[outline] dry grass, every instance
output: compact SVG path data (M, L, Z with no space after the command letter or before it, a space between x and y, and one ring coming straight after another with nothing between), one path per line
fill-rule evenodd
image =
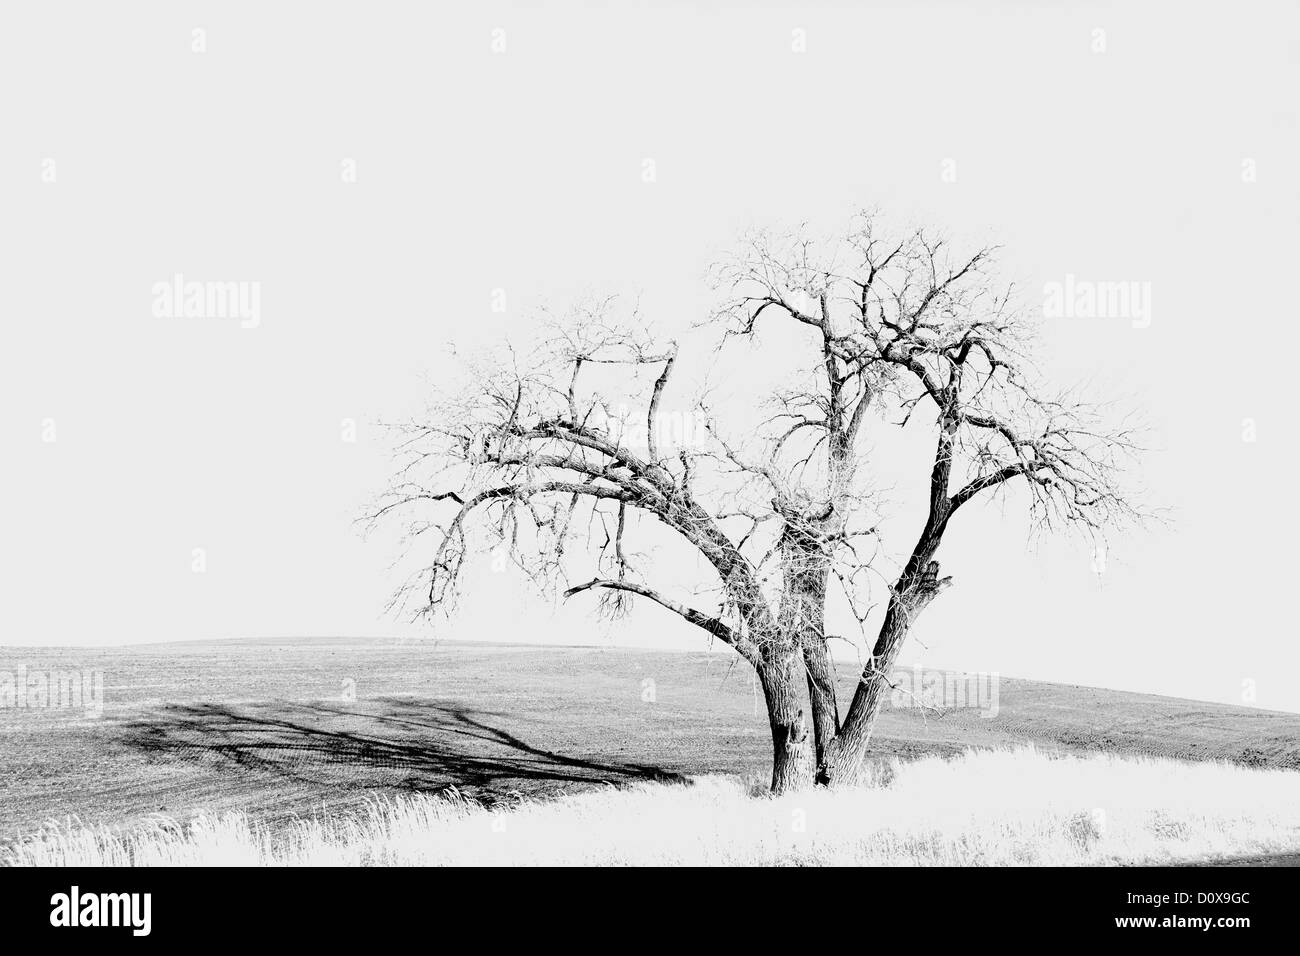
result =
M48 828L0 852L0 862L10 865L652 865L954 865L1161 863L1300 852L1300 772L1104 755L1052 757L1025 747L883 765L872 784L856 790L764 797L734 777L704 777L689 785L649 784L591 792L489 810L456 795L376 800L364 813L298 820L272 832L237 814L183 824L162 818L130 830L68 826Z

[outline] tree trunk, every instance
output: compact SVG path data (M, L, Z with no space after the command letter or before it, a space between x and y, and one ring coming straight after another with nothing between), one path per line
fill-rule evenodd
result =
M894 588L870 661L863 673L838 736L832 743L828 759L828 785L851 786L860 779L875 722L886 696L892 690L889 678L899 653L916 619L929 603L951 582L951 578L938 578L939 563L929 559L937 545L937 538L935 545L919 551Z
M824 634L818 633L805 633L803 637L803 656L807 677L808 691L811 707L815 749L815 783L820 784L829 783L829 764L830 748L840 729L834 670Z
M804 683L799 648L790 645L771 649L759 673L767 706L773 742L773 769L771 787L773 793L778 794L811 786L815 777L814 741L806 720L802 690Z
M871 662L864 670L842 728L830 747L827 764L826 784L836 786L852 786L860 779L875 722L885 699L891 689L888 677L910 629L914 611L906 605L905 599L896 597L891 600L876 643L873 648Z
M829 566L822 541L805 524L788 524L782 535L783 569L786 589L779 619L783 632L798 646L800 658L796 664L806 682L814 747L814 782L819 784L827 782L826 770L829 747L839 730L839 718L833 666L826 643L824 626Z

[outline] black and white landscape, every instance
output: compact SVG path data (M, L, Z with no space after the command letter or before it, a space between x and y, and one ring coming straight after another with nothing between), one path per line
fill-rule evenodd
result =
M0 602L0 863L12 865L1275 865L1300 860L1300 648L1291 632L1291 373L1300 342L1286 290L1299 206L1296 9L1281 2L1209 17L1175 6L983 4L300 6L26 6L2 14L0 76L7 90L0 174L3 257L4 600Z

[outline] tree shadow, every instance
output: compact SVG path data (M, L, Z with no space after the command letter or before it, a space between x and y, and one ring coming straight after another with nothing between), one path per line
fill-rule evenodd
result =
M458 704L394 698L382 698L355 703L328 702L302 703L275 701L235 706L212 701L170 706L122 725L122 743L156 757L197 763L217 770L284 778L313 786L351 790L401 788L435 792L452 787L489 804L508 795L558 789L566 785L618 784L644 780L684 782L684 776L652 766L558 753L530 744L500 725L509 721L505 714L476 711Z

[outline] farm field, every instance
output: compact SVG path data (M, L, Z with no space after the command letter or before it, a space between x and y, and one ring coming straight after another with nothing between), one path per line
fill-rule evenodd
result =
M669 653L644 650L334 639L144 645L105 649L0 649L0 671L74 669L103 671L103 714L97 717L74 710L0 707L0 843L72 815L85 824L134 824L160 813L180 820L236 812L272 828L324 810L362 809L372 798L456 790L487 805L574 793L607 784L631 784L703 775L767 776L770 740L750 674L726 652ZM1260 768L1300 768L1300 715L1006 678L999 683L998 715L985 718L977 707L928 712L916 707L887 709L878 726L877 749L883 758L960 754L970 748L1006 748L1029 743L1043 753L1107 754L1228 761ZM855 685L856 668L840 665L840 695L846 703Z

